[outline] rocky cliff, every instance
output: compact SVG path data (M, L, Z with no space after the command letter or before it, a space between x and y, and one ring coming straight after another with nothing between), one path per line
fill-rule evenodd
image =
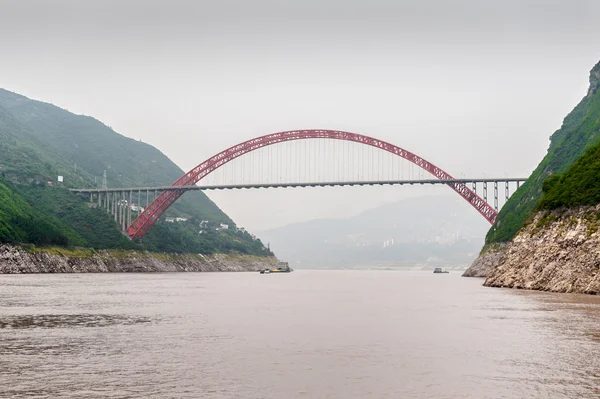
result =
M517 235L522 239L527 221L533 218L544 191L544 186L551 182L549 175L554 178L554 183L560 180L559 175L571 173L571 177L566 179L570 184L566 187L561 187L562 192L555 193L553 202L558 204L554 208L565 206L570 208L574 205L588 205L598 200L595 195L598 191L596 186L589 188L590 182L598 181L598 172L585 162L573 171L572 167L589 151L600 144L600 78L600 62L592 68L589 77L590 84L587 94L572 111L566 116L560 129L553 133L547 153L529 178L509 199L501 210L493 226L487 233L485 246L480 255L463 276L489 277L496 268L501 266L505 267L507 260L511 259L509 252L519 245L516 240ZM587 201L581 202L581 198L572 201L572 192L579 193L579 197L586 197ZM566 195L570 200L557 203L556 198L563 199ZM597 159L597 153L588 155L593 159ZM542 251L546 250L545 243L540 243ZM582 179L583 174L588 177Z
M464 272L463 277L486 277L491 274L491 271L503 262L505 258L506 252L509 246L509 243L494 243L489 245L485 248L485 252L482 252L466 271Z
M198 255L194 254L165 254L131 251L98 251L87 249L81 249L70 250L59 248L20 247L5 245L0 245L0 273L10 274L17 273L84 273L107 272L209 272L232 271L256 271L273 265L278 261L273 257L263 257L235 254Z
M590 207L580 207L567 210L547 211L539 211L530 223L523 228L512 241L498 251L484 254L481 258L488 258L489 264L486 268L488 274L484 286L505 287L561 292L600 294L600 211L600 205ZM475 262L482 263L481 259Z

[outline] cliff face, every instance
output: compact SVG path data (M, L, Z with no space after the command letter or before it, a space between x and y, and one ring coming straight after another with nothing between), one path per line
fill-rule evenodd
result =
M468 269L464 272L463 277L486 277L491 274L492 270L503 263L509 243L496 243L488 245L485 252L479 255Z
M600 61L599 63L595 65L590 74L590 80L589 78L590 86L588 92L588 97L592 96L600 86Z
M598 123L600 119L600 68L600 62L591 71L589 77L590 86L587 94L579 103L564 119L561 128L553 133L550 140L550 145L545 156L523 185L510 197L499 213L493 226L486 235L486 244L511 241L525 224L533 216L537 204L542 194L542 187L544 182L550 175L563 173L590 148L600 142L600 131Z
M600 205L590 207L581 207L568 210L538 212L532 222L523 228L513 240L502 250L489 271L484 286L531 289L547 291L600 294L600 219Z
M33 248L24 248L6 245L0 245L0 273L8 274L31 273L84 273L107 272L209 272L232 271L256 271L275 265L277 261L275 257L261 257L245 255L225 255L221 254L211 255L183 254L161 254L132 251L105 251L83 250L69 250L54 248L45 249Z
M463 275L484 277L491 276L494 270L501 266L505 267L509 255L508 251L515 247L517 234L522 238L523 229L528 219L532 218L543 194L543 187L549 176L565 173L592 148L600 142L600 75L600 62L591 70L589 78L590 86L587 94L569 115L565 118L561 127L551 137L551 141L547 154L529 178L506 203L501 210L494 225L488 232L486 238L486 245L480 255ZM584 193L584 186L574 190L580 193ZM561 204L560 206L572 206L569 204ZM590 171L584 171L591 175Z

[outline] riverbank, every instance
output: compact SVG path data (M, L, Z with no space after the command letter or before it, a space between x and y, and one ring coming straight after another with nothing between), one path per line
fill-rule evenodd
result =
M211 255L191 254L173 254L118 250L71 249L53 247L43 248L31 246L15 246L0 244L0 274L43 273L91 273L114 272L232 272L255 271L276 265L277 261L276 257L262 257L239 254L215 254Z
M504 261L504 256L509 245L509 243L494 243L485 247L480 254L474 261L468 269L463 273L463 277L488 277L494 269Z
M504 287L568 293L600 294L600 217L600 206L580 207L567 210L538 212L533 220L519 232L513 241L489 250L482 254L466 272L465 276L483 275L486 279L483 285L491 287Z

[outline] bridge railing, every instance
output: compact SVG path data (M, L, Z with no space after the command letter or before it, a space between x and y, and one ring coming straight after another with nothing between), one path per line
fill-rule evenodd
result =
M449 185L459 183L465 184L475 192L480 192L483 199L491 205L493 204L495 210L499 211L499 191L504 188L504 200L508 199L520 186L527 178L505 178L473 178L451 179L391 180L359 181L333 181L311 182L238 184L208 185L197 185L180 187L170 186L140 187L71 189L72 192L89 196L89 201L112 215L124 232L131 223L133 218L142 212L162 191L200 191L223 190L274 189L293 188L326 187L382 186L427 185ZM492 192L494 196L489 196Z

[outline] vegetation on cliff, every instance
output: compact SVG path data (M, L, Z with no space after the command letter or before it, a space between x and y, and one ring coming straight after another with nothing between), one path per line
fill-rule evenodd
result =
M551 174L562 174L585 153L587 149L596 145L600 140L600 77L600 62L591 70L590 81L590 87L588 93L569 115L565 118L561 128L551 136L551 142L547 154L529 178L507 202L500 212L493 227L489 231L486 237L486 243L503 242L510 241L523 226L533 213L542 195L542 189L545 181ZM547 189L558 181L554 177L546 183Z
M170 185L185 172L153 146L121 135L92 117L73 114L54 105L33 100L0 88L0 142L13 143L8 146L0 146L0 171L20 182L56 180L58 175L64 176L65 187L99 187L106 169L109 187L141 187ZM218 223L234 224L230 218L225 214L202 192L189 192L168 210L168 216L196 217Z
M102 210L92 207L80 197L63 188L45 186L36 184L24 185L17 185L12 183L4 178L0 177L0 227L0 242L17 243L32 243L38 245L54 245L87 247L99 249L117 248L132 249L140 247L126 238L117 228L116 223L105 214Z
M17 243L25 242L40 245L68 245L68 237L65 233L60 223L56 220L48 217L32 207L17 194L0 180L0 242Z
M173 224L160 220L141 243L132 243L120 232L113 218L81 197L70 192L64 187L98 187L106 170L109 187L168 186L184 172L157 149L147 144L120 135L94 118L76 115L50 104L35 101L0 88L0 242L89 247L99 249L145 249L164 252L188 252L199 253L236 252L260 255L270 254L263 244L241 229L202 192L189 192L171 207L165 216L188 218L187 222ZM59 175L64 177L63 187L56 187L47 182L56 182ZM200 233L200 222L211 225ZM216 230L222 224L228 225L229 229Z
M543 188L543 195L538 205L537 209L554 209L564 207L573 207L585 205L595 205L600 203L600 143L591 148L562 174L554 174L544 181ZM599 119L596 123L600 123Z

